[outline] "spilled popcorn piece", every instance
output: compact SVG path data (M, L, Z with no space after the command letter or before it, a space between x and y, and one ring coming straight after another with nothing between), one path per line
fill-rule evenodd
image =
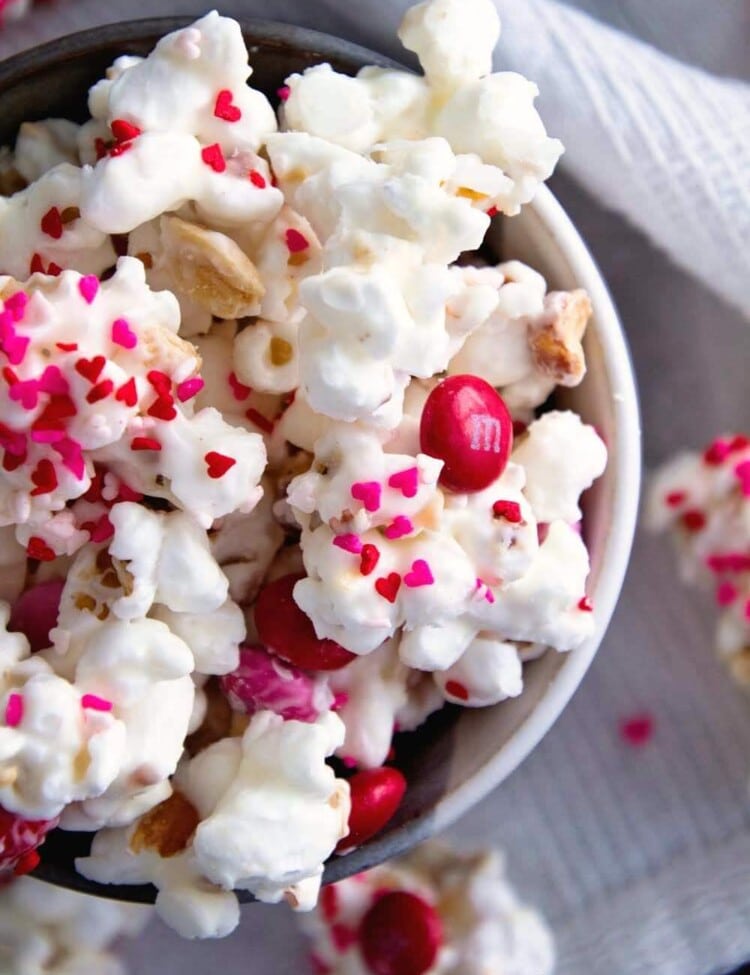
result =
M685 583L713 591L718 613L715 639L717 652L726 663L733 677L742 685L750 685L750 438L742 434L726 434L716 438L701 452L682 452L659 468L652 477L648 497L647 522L654 531L669 531L676 551L679 576Z

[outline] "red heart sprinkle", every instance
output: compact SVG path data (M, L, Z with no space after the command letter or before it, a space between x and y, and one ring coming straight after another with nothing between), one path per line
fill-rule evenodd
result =
M297 253L306 250L309 246L309 241L301 232L294 228L288 228L285 233L285 239L286 245L290 253Z
M494 502L492 508L494 517L503 518L507 521L513 524L517 524L522 521L522 517L520 504L516 502L507 500L499 500Z
M130 449L134 451L144 451L148 450L155 451L161 451L162 447L161 443L154 438L146 437L140 436L142 437L135 437L131 442Z
M590 598L585 594L578 602L577 606L580 611L587 612L593 612L594 607L592 602Z
M96 159L98 161L105 157L107 154L107 145L104 139L98 137L94 139L94 144Z
M67 343L60 342L56 342L56 346L60 351L65 352L70 352L77 351L79 345L75 342Z
M654 726L653 718L647 713L643 713L624 719L620 723L620 732L621 736L626 743L634 747L641 747L649 742L653 734Z
M266 188L267 184L266 180L261 173L256 170L250 170L248 174L250 180L253 185L261 189Z
M236 460L233 458L214 451L210 451L203 457L207 465L208 476L215 479L222 477L228 470L236 464Z
M445 685L445 689L446 693L453 697L463 701L469 700L469 693L465 686L459 682L454 680L448 680Z
M395 603L396 598L401 585L401 578L399 574L395 572L391 572L387 577L381 577L376 580L375 584L375 588L379 595L380 595L392 604Z
M157 398L147 410L148 415L166 421L171 421L176 417L177 412L173 404L172 396L167 398L161 397Z
M136 383L132 376L120 387L115 395L115 399L119 402L121 402L127 406L131 407L136 405L138 398Z
M88 393L86 398L88 403L93 404L107 397L113 393L114 385L111 379L105 379L94 386Z
M30 274L39 273L44 273L45 271L41 256L37 253L33 253L30 263Z
M56 558L56 554L46 543L43 539L37 536L32 536L29 540L26 550L29 557L39 561L51 561Z
M698 509L690 509L682 514L681 521L684 528L691 533L696 533L701 531L706 525L706 517L704 513Z
M62 272L62 267L54 262L50 262L47 269L47 274L54 277L59 276Z
M226 171L226 163L220 144L216 143L204 148L201 152L201 157L204 163L218 173Z
M75 363L75 370L92 384L96 383L107 362L104 356L98 355L91 359L81 358Z
M360 558L360 573L364 576L370 575L377 565L380 557L380 553L378 549L374 544L367 543L363 546Z
M227 381L233 393L235 399L239 401L244 401L252 392L252 388L244 384L237 378L236 374L233 371L229 373Z
M116 157L120 156L132 148L134 142L130 141L125 141L123 142L119 142L112 146L109 152L109 157Z
M54 239L60 239L63 233L63 225L60 212L57 207L52 206L42 217L40 226L43 233Z
M274 423L254 408L249 408L245 414L246 418L264 432L268 434L272 433L274 428Z
M116 119L111 122L110 127L115 139L119 142L135 139L141 134L142 130L136 125L123 119Z
M216 99L214 110L214 116L225 121L232 123L238 121L242 116L241 110L237 106L233 104L233 96L231 90L225 89L219 92Z
M39 462L34 470L31 474L31 480L35 487L30 493L33 496L38 496L53 492L58 487L58 482L56 472L53 464L49 459L43 458Z

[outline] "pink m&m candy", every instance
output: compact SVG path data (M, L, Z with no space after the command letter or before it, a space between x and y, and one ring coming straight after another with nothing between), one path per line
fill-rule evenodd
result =
M290 665L285 665L272 657L262 647L248 646L240 649L240 664L234 671L220 679L222 689L235 710L241 710L250 715L260 710L270 710L288 720L315 721L321 712L326 710L331 701L331 695L314 677Z
M420 426L420 443L422 452L445 462L438 482L448 490L460 493L478 492L497 480L505 468L512 448L513 436L512 419L502 398L491 385L481 378L471 375L458 375L447 378L432 390L424 406Z
M442 922L436 909L422 898L408 891L393 891L382 895L368 911L362 920L359 933L361 953L369 970L374 975L424 975L433 965L443 940Z
M64 580L56 579L40 583L22 593L13 604L8 625L8 630L24 633L28 639L32 653L50 647L49 631L56 625L61 595L64 587Z

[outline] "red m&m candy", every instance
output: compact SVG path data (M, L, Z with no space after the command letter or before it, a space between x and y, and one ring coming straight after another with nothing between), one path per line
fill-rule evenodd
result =
M290 574L268 583L259 593L255 606L255 621L260 640L269 651L300 668L310 670L338 670L353 660L356 656L331 639L318 639L311 621L293 599L294 586L303 576L296 574Z
M435 908L420 897L407 891L393 891L380 897L362 919L360 930L360 950L367 966L374 975L424 975L433 965L443 940L441 920Z
M424 406L420 426L420 443L422 452L445 462L438 482L448 490L460 493L477 492L487 487L501 475L507 464L513 441L513 428L512 419L502 398L491 385L481 378L471 375L458 375L447 378L432 390Z
M337 845L337 852L347 851L361 844L381 830L395 813L400 804L406 789L406 781L401 772L391 766L360 771L349 780L351 803L351 810L349 818L349 833Z

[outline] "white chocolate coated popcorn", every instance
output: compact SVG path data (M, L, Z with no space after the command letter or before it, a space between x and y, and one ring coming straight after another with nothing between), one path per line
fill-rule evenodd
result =
M126 975L124 966L111 949L116 938L138 936L153 914L150 907L97 898L48 884L29 877L22 877L0 890L0 966L4 972L20 975Z
M428 975L488 975L501 972L505 975L552 975L555 964L555 949L552 935L540 913L522 902L506 877L502 854L490 849L466 854L440 842L428 841L406 856L335 884L325 906L304 920L304 927L312 941L312 952L320 967L333 975L368 975L370 968L364 961L358 936L346 941L336 937L336 931L343 929L357 932L366 913L384 893L395 891L409 892L436 908L442 927L442 941ZM408 931L401 935L408 941Z
M237 887L250 890L263 901L278 902L289 890L298 909L309 909L314 905L325 859L346 833L349 810L349 790L345 782L338 780L324 761L343 741L344 727L339 718L329 712L313 723L286 721L269 712L261 712L252 719L242 739L242 755L234 780L219 800L211 815L202 820L196 831L193 846L199 867L208 879L225 888Z
M676 455L660 467L652 477L647 500L647 521L651 529L670 532L677 556L679 576L688 584L712 587L717 608L716 649L739 684L748 685L750 679L750 437L727 434L717 437L702 453L686 451Z
M534 421L513 452L513 460L526 470L525 494L538 521L551 522L559 519L574 524L580 520L581 512L578 502L580 495L604 472L608 451L593 427L582 423L578 415L570 411L551 411ZM571 464L570 457L575 457L575 464Z

